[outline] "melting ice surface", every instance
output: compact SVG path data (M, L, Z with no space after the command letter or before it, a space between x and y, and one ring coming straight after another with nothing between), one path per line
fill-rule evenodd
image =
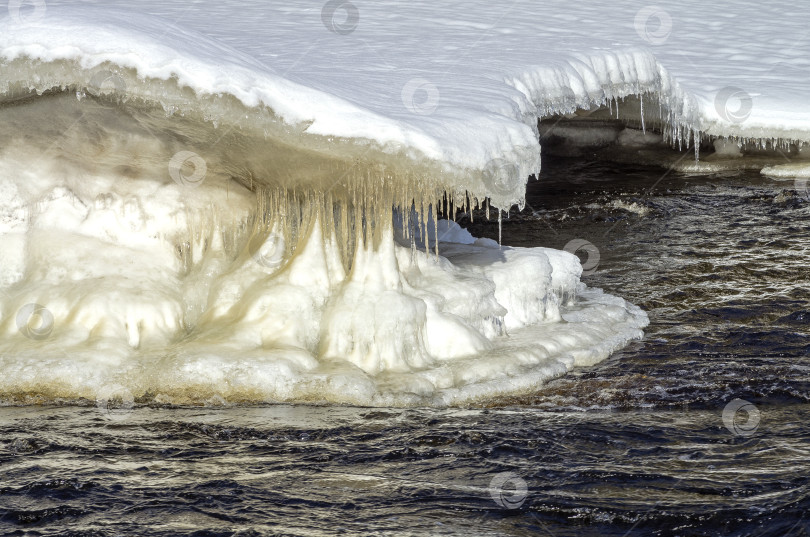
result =
M530 389L576 365L591 365L640 335L648 319L638 307L580 284L581 266L574 255L549 249L500 248L435 218L437 204L448 208L521 203L526 177L540 170L537 117L587 110L638 94L671 139L687 145L703 135L807 141L810 105L800 97L802 79L787 67L808 65L788 49L767 43L750 52L749 31L737 18L705 18L702 5L679 7L667 40L636 15L642 4L623 11L606 1L560 9L519 2L507 10L493 4L396 2L263 5L228 1L172 6L144 1L134 13L125 2L40 2L33 12L11 12L0 28L0 79L3 98L0 156L0 332L0 388L5 400L26 401L120 398L171 403L239 401L321 401L377 405L461 404ZM756 104L742 122L716 101L717 89L745 79ZM743 62L694 57L709 39L722 40ZM761 7L740 1L734 14L768 29ZM774 19L786 40L807 16ZM678 23L700 32L704 40L676 30Z

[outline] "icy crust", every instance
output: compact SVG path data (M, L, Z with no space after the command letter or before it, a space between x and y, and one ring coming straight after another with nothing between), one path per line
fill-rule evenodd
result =
M788 164L769 166L762 169L761 173L769 177L780 179L810 179L810 164L807 161Z
M532 12L546 8L519 5L501 16L493 36L485 5L462 17L450 8L425 4L364 6L364 16L380 25L387 9L409 21L415 15L426 28L442 29L437 36L422 35L422 50L414 27L404 22L395 28L382 25L371 33L339 36L329 32L311 7L294 4L280 11L259 3L203 3L189 13L145 1L143 10L160 16L117 10L115 1L101 6L60 5L53 1L41 19L25 24L7 16L0 25L0 84L9 83L8 99L22 88L42 92L57 87L121 92L126 97L161 102L169 113L202 112L208 120L272 130L292 144L323 152L361 153L370 144L381 152L429 163L449 176L434 185L455 193L468 192L499 207L522 202L526 177L540 169L536 118L607 106L618 114L623 98L637 96L665 131L667 139L689 148L706 135L770 141L810 141L810 111L792 96L795 85L771 72L747 90L757 101L742 122L719 109L715 97L725 71L710 85L706 74L690 72L690 63L676 54L685 42L673 31L672 46L651 47L634 33L630 14L616 26L626 32L613 37L611 30L578 22L569 29L580 38L561 47L551 33L526 41L526 18L515 16L522 10ZM232 30L211 21L218 17L237 17ZM392 53L391 47L405 41L413 56ZM791 111L787 114L774 95L785 91ZM424 79L415 76L412 61L424 61ZM683 85L662 65L669 62L689 85ZM257 21L280 20L271 33ZM756 81L756 56L750 57L751 75ZM565 11L553 16L564 30ZM244 109L222 103L233 96ZM426 93L427 103L417 102L415 94ZM600 13L599 3L582 8ZM446 72L445 63L465 74ZM254 112L266 108L272 119ZM603 16L616 17L605 5ZM424 54L430 48L436 56L432 59ZM642 109L631 112L635 120Z
M26 90L40 93L56 89L75 89L81 94L115 94L124 99L137 99L160 103L168 113L200 114L217 124L235 125L278 136L294 147L304 147L332 155L342 152L344 157L373 159L375 151L396 155L446 173L449 180L443 181L434 173L435 186L447 191L490 198L496 206L506 207L522 201L526 177L540 170L540 151L532 129L496 114L477 115L471 127L466 111L458 111L440 122L397 121L326 92L289 81L248 56L198 33L174 28L168 37L162 20L134 13L73 7L69 9L50 8L46 19L36 24L19 24L7 17L0 25L0 85L7 101L19 98ZM453 141L448 134L466 132L465 139ZM242 107L228 103L227 95L236 98Z

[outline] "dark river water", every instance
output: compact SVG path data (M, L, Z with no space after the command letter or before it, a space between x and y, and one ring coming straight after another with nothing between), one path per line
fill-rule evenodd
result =
M527 397L494 401L484 409L382 409L277 405L261 407L192 408L0 407L0 535L150 536L155 535L495 535L604 536L681 535L810 536L810 227L810 201L806 191L789 181L775 182L753 174L689 177L653 169L559 160L545 163L542 182L530 182L527 208L504 221L503 242L507 245L565 247L578 238L593 245L579 250L590 272L583 281L641 305L651 316L645 338L595 367L576 370ZM497 237L497 227L477 219L470 226L475 235Z

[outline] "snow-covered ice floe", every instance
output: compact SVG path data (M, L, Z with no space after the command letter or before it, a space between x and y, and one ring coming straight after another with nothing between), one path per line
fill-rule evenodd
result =
M688 0L672 12L638 3L590 2L561 7L520 1L506 7L494 3L368 2L207 2L169 6L162 2L33 2L26 8L13 1L0 26L0 371L0 393L5 402L120 398L169 403L304 401L375 405L463 405L506 394L524 393L578 365L593 365L641 334L648 318L637 306L582 285L580 260L568 253L542 248L502 248L437 218L437 209L522 205L527 177L539 172L538 118L604 109L623 115L632 102L636 118L654 122L672 142L688 146L706 136L799 145L810 140L810 104L804 94L807 46L801 43L808 9L792 5L793 17L745 1L710 17L711 6ZM751 46L751 20L768 40Z

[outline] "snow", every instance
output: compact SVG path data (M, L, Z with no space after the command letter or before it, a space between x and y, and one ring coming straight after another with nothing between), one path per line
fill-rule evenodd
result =
M681 126L681 138L696 130L710 135L809 140L810 104L805 97L809 42L804 22L810 17L810 6L795 4L784 10L765 10L759 2L736 0L723 9L701 2L686 0L674 8L635 2L592 1L563 4L517 1L506 7L496 3L361 1L336 3L227 1L170 4L146 0L134 12L129 2L115 1L50 1L43 10L21 16L12 9L0 27L0 56L9 59L24 55L44 61L75 60L85 69L107 63L136 69L140 76L163 80L175 76L180 84L205 94L232 94L249 107L263 102L288 123L300 125L309 134L374 140L391 152L405 151L461 171L482 170L496 158L513 163L519 178L497 189L466 174L466 187L481 197L490 194L497 207L522 200L523 178L539 169L536 117L585 109L634 94L658 95L667 120Z
M723 8L686 0L674 9L633 2L585 2L557 5L442 2L201 2L191 3L34 0L34 11L12 1L0 27L0 88L11 105L0 109L0 306L0 392L12 397L99 398L113 389L160 402L320 401L366 405L466 404L497 395L528 391L576 366L592 365L641 335L648 318L638 307L581 284L582 266L572 254L541 248L503 248L432 216L444 192L456 206L491 198L496 208L522 202L527 176L540 170L537 118L608 106L619 115L639 96L637 117L660 118L671 138L688 145L692 134L732 138L715 146L733 155L737 138L810 142L810 103L806 98L808 6L769 10L754 2L733 2ZM649 143L647 135L605 130L584 135L631 146ZM772 175L806 174L806 162L772 167ZM57 87L77 93L19 99ZM165 114L155 114L148 103L159 103Z

